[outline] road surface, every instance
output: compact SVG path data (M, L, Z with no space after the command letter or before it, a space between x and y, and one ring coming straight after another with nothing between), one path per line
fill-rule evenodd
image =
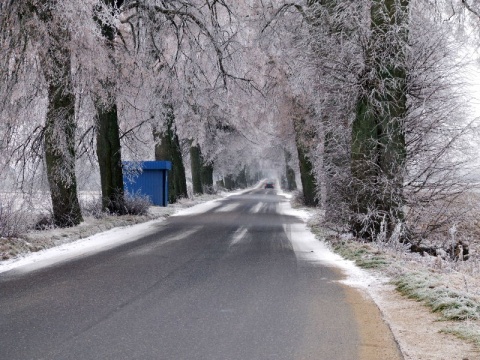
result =
M361 328L370 327L371 333L390 332L378 316L366 316L365 301L337 282L342 276L338 270L301 260L293 249L291 227L303 221L297 217L279 214L278 207L288 201L274 190L256 189L240 195L229 197L215 203L215 207L202 214L175 216L158 225L155 233L130 243L99 253L27 272L13 270L0 274L0 359L103 359L229 360L306 359L344 360L363 359L375 360L365 349L383 348L377 359L400 359L395 344L387 334L387 344L378 344ZM385 357L385 352L395 355Z

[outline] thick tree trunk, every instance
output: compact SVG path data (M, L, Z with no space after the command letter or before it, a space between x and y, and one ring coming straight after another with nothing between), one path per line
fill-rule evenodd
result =
M104 109L102 105L97 105L97 155L100 171L102 195L102 203L103 209L115 214L125 214L123 180L123 174L121 158L121 150L117 110L116 105L113 105Z
M53 26L50 30L49 47L41 59L41 65L48 87L48 105L44 135L44 147L47 175L51 196L53 212L53 220L56 226L67 227L77 225L83 220L77 194L77 187L75 169L75 132L76 128L75 115L75 97L71 77L71 54L67 44L71 36L66 29ZM40 16L45 23L55 23L51 12L56 3L51 2L51 9L48 5L41 9Z
M108 100L100 99L96 99L97 121L97 155L100 169L100 173L102 193L102 205L103 209L115 214L121 215L126 213L124 194L120 136L117 108L114 91L116 85L114 81L109 79L102 82L103 87L108 96ZM99 17L97 21L101 27L101 31L107 46L111 52L111 66L115 67L114 52L114 44L116 29L112 24L104 23ZM119 0L102 0L106 5L111 7L113 12L116 7L122 6L123 1Z
M406 148L404 124L407 108L406 89L407 73L406 68L405 49L407 42L408 0L373 0L371 10L371 22L372 32L367 57L367 72L375 74L374 78L365 79L363 93L358 100L357 113L352 128L351 166L354 193L356 197L352 203L353 216L351 226L353 231L359 236L374 239L380 232L385 232L387 237L391 234L396 225L403 221L403 179L405 171Z
M192 178L193 194L203 194L202 173L201 175L203 161L201 153L200 147L198 144L190 147L191 168Z
M201 179L204 190L204 193L212 193L213 191L213 173L214 169L212 161L208 163L203 163L201 171Z
M318 206L317 185L315 177L313 173L313 165L308 156L308 150L305 143L316 137L305 129L305 121L302 114L298 114L300 115L294 119L294 125L299 164L300 175L301 179L303 196L305 205L310 206Z
M248 178L247 172L248 172L246 167L243 167L243 168L239 173L236 178L235 185L243 189L247 187L248 186L248 182L247 178Z
M76 126L74 113L75 99L73 93L66 90L65 86L49 85L48 98L49 101L44 136L44 145L47 175L50 189L52 203L54 224L59 227L68 227L78 225L83 220L77 194L77 187L75 171L75 130Z
M175 203L178 199L188 197L185 173L181 149L178 137L175 131L173 108L167 105L166 110L164 128L162 131L154 130L154 138L156 143L155 150L155 160L159 161L164 160L172 162L172 169L169 175L169 203Z
M235 181L233 175L230 174L224 177L224 185L225 189L230 190L234 190L236 187Z
M302 184L302 189L304 201L305 205L310 206L318 206L318 201L316 195L316 182L315 178L313 174L313 166L306 153L305 149L301 145L297 145L298 156L299 162L300 175Z

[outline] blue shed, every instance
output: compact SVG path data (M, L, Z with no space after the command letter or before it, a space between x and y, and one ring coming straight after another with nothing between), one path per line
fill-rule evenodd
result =
M141 162L125 161L122 162L123 168L123 173L124 189L126 193L134 194L138 193L149 197L153 205L162 206L168 206L168 171L171 170L171 161L145 161Z

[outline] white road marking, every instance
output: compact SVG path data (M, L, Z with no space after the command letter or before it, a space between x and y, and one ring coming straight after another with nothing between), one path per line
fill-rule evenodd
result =
M261 209L264 205L263 203L259 203L248 212L253 213L259 213Z
M160 242L155 243L150 245L141 247L137 249L131 251L125 256L140 256L145 255L149 253L155 249L168 243L185 239L201 230L204 226L197 226L189 230L186 230L173 236L167 237Z
M246 234L248 230L247 228L243 227L242 227L238 229L233 236L230 245L231 246L235 245L241 241Z
M240 204L236 203L238 204L233 204L227 205L216 210L216 212L227 212L235 210Z

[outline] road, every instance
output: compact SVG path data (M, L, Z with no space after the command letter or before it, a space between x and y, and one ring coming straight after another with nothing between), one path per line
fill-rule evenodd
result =
M294 359L317 359L334 360L373 359L361 354L367 342L355 309L357 302L338 281L343 276L334 268L301 260L292 247L290 227L303 221L299 218L279 213L279 206L288 201L273 190L255 189L241 195L229 197L215 203L215 207L204 213L172 217L160 224L155 232L141 239L106 251L28 272L13 270L0 275L0 359L103 359L233 360ZM381 320L373 320L370 326L383 333ZM397 353L393 341L385 346Z

